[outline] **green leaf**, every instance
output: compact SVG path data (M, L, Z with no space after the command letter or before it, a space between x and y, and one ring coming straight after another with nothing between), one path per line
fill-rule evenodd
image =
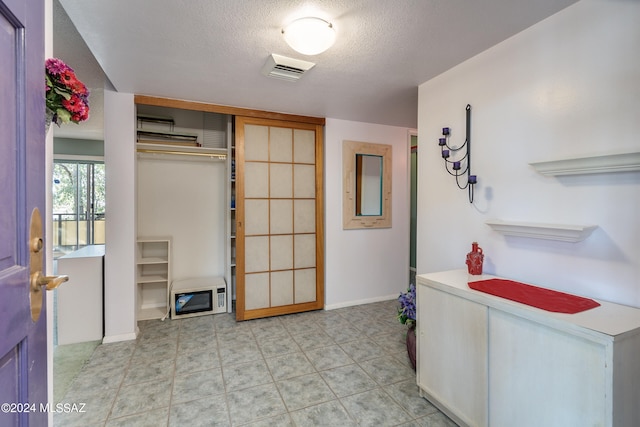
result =
M62 120L62 122L66 123L70 121L71 117L71 113L65 109L61 108L58 108L56 111L58 118Z
M71 98L71 94L68 92L58 88L59 87L54 87L53 90L58 94L62 96L67 100L68 100Z

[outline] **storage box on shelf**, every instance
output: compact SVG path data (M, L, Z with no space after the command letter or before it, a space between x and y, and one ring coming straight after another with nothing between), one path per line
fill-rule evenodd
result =
M145 320L162 318L167 314L169 305L168 295L171 278L171 238L166 237L158 238L138 238L137 243L136 277L137 291L137 320Z

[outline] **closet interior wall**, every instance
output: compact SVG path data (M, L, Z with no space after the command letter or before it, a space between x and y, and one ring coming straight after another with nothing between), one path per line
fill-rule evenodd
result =
M152 117L169 117L175 120L170 132L197 135L197 141L204 147L156 146L154 148L177 154L140 152L142 144L138 144L137 175L137 239L168 235L172 242L171 276L167 282L184 279L217 276L225 277L226 271L227 230L228 222L228 182L227 163L224 156L206 156L210 149L226 149L229 138L230 119L227 115L154 106L137 105L137 115ZM169 131L167 123L142 123L138 119L138 130ZM168 303L168 297L156 294L156 298L167 298L165 301L139 301L138 306Z

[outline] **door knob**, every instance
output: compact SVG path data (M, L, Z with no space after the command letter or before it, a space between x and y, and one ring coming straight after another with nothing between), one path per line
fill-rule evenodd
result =
M69 277L66 275L52 276L45 276L39 271L31 275L31 287L32 291L36 289L40 289L42 286L46 286L46 290L50 291L51 290L55 289L63 283L69 280Z

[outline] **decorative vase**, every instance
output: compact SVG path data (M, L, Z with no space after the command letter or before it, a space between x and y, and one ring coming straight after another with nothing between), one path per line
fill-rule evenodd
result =
M484 257L482 248L479 247L477 242L472 242L472 250L467 255L466 259L466 263L468 267L468 273L472 275L481 275L483 270L483 259Z
M407 332L406 339L406 343L409 359L414 370L416 369L416 338L415 325L412 325Z

